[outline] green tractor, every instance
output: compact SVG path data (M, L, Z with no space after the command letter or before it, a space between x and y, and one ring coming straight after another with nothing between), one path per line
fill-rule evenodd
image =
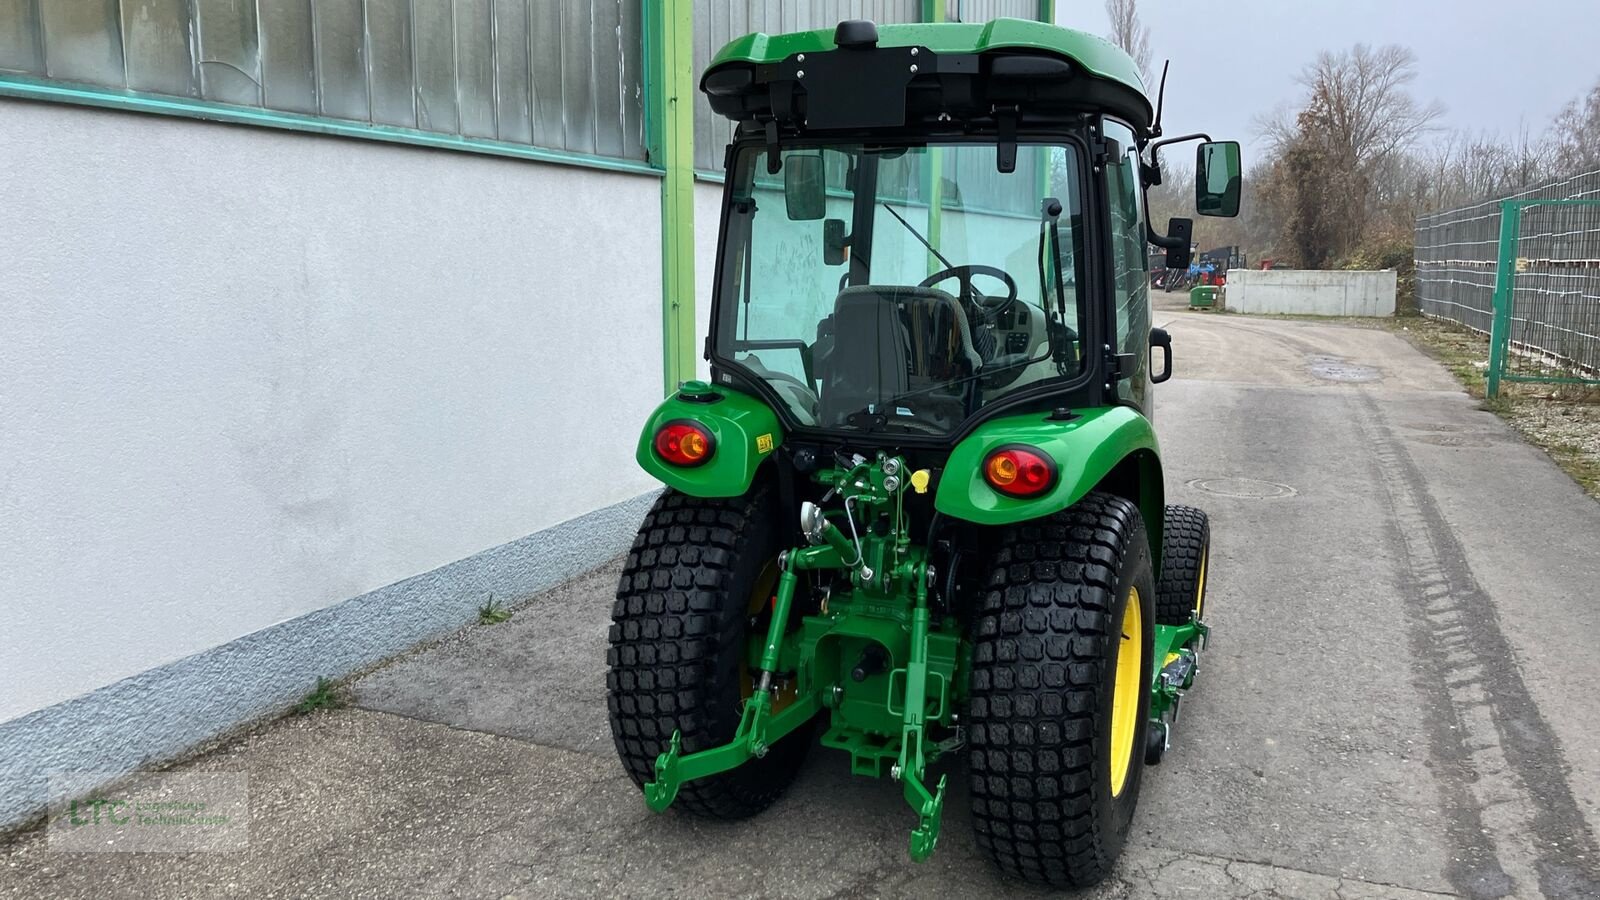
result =
M709 382L686 382L654 412L638 443L637 461L667 486L640 528L620 581L609 638L608 703L616 749L649 806L730 820L760 813L785 791L814 743L842 752L854 774L895 780L914 814L909 855L920 862L935 849L948 784L941 762L964 760L976 840L1005 873L1049 885L1090 885L1107 875L1125 842L1145 765L1159 762L1203 645L1208 522L1201 510L1165 504L1150 385L1171 377L1171 340L1150 322L1147 242L1169 249L1168 266L1188 266L1190 220L1174 219L1160 236L1145 223L1144 188L1159 181L1159 146L1199 138L1197 207L1203 214L1235 215L1240 187L1239 146L1195 135L1165 140L1132 60L1102 39L1048 25L1004 18L984 25L839 23L837 29L739 38L717 54L700 82L713 110L732 120L708 341Z

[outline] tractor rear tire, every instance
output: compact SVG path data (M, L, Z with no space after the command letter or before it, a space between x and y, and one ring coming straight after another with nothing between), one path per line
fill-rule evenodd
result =
M1008 528L1002 533L976 623L968 715L969 781L976 840L1005 874L1061 888L1089 886L1106 878L1122 849L1136 805L1144 759L1152 673L1154 577L1146 530L1136 506L1121 497L1095 492L1054 516Z
M1162 567L1156 597L1156 622L1163 625L1185 625L1204 612L1207 564L1209 553L1209 524L1207 514L1198 508L1179 505L1168 505L1164 512Z
M753 621L765 635L766 624L751 612L769 604L782 535L772 492L759 486L740 498L702 499L667 490L658 498L639 530L620 579L609 635L607 686L610 723L616 749L629 776L638 786L654 779L656 756L666 751L674 730L681 732L684 755L729 743L735 734L750 681L744 659ZM759 813L776 800L794 779L812 740L809 723L774 743L767 754L724 773L684 783L673 807L713 819L740 819Z

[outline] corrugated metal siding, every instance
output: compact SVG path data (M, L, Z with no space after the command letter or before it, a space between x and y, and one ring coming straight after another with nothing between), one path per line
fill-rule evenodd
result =
M948 21L975 23L988 21L995 18L1008 17L1032 20L1037 20L1040 12L1040 3L1036 0L947 0L946 13Z
M880 23L903 23L920 21L921 0L696 0L694 7L694 69L696 84L715 53L735 38L751 32L778 33L832 27L844 19L868 19ZM731 136L732 124L712 112L703 95L696 91L695 106L695 164L698 169L712 171L721 170L723 152Z
M59 80L454 134L627 159L644 159L642 4L636 0L131 0L0 0L0 70ZM916 6L916 2L884 3L866 6Z

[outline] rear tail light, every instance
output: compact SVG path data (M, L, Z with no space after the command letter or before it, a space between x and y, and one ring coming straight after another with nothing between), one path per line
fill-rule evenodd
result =
M983 465L983 475L987 483L997 491L1008 496L1023 498L1039 496L1053 487L1057 479L1057 468L1050 458L1033 448L1019 445L1007 445L992 451L985 459Z
M703 426L691 421L679 420L666 423L658 431L654 439L655 452L667 463L682 467L698 466L708 461L714 453L715 442L710 432Z

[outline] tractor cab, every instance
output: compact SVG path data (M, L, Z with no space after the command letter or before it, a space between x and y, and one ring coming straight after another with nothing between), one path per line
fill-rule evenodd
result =
M1155 170L1141 165L1140 151L1152 138L1153 111L1126 56L1099 39L1028 21L1000 20L987 25L885 26L845 21L833 34L753 35L723 50L701 81L714 110L733 119L708 355L718 381L753 391L767 400L794 435L848 437L853 443L949 442L979 422L1010 409L1119 402L1147 407L1146 227L1142 204L1144 182Z
M1166 504L1150 387L1172 374L1171 341L1150 323L1148 244L1167 249L1166 266L1188 266L1191 221L1175 218L1159 236L1146 223L1144 187L1158 181L1159 121L1130 58L1101 39L1044 24L1002 19L983 25L841 23L835 30L741 37L717 54L700 82L713 110L732 120L706 352L712 380L686 382L659 406L639 437L637 461L667 486L642 524L619 583L608 652L608 707L618 755L650 806L733 820L762 812L794 778L814 742L836 753L853 774L895 781L913 816L909 855L922 861L938 844L948 772L933 770L938 760L964 761L977 842L1004 872L1060 887L1104 879L1129 830L1144 765L1160 761L1208 630L1203 618L1210 525L1201 510ZM1197 209L1206 214L1238 211L1239 147L1205 141L1198 157Z

